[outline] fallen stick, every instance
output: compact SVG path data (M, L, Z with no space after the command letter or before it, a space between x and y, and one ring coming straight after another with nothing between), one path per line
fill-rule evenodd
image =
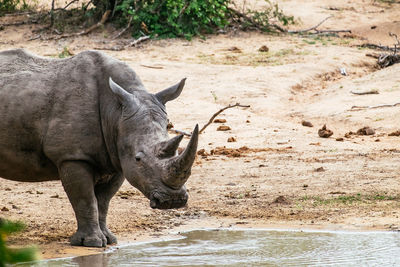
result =
M313 30L314 30L321 25L326 21L332 17L334 16L331 16L333 15L329 16L324 19L316 25L306 29L300 30L288 30L288 33L302 33L307 32Z
M148 65L140 64L140 66L148 68L157 69L162 69L165 67L161 66L152 66Z
M151 36L143 36L133 41L126 46L129 47L135 46L141 42L143 42L151 38L149 37Z
M333 16L332 15L328 17L327 17L321 21L316 25L306 29L300 30L289 30L286 32L291 33L303 33L308 32L314 30L317 32L315 33L337 33L346 32L351 33L351 30L318 30L317 28L322 25L322 24Z
M354 91L350 91L352 94L359 95L376 94L379 94L379 91L375 89L371 89L373 90L361 91L360 92Z
M237 103L233 105L229 105L221 109L214 114L212 116L206 124L200 129L199 133L201 134L213 121L218 115L227 109L235 107L240 107L247 108L251 106L249 105L242 105L239 103Z
M371 43L365 43L367 44L358 45L358 47L365 48L375 49L377 50L390 51L395 52L396 50L396 48L394 47L384 46Z
M171 128L167 130L170 132L176 133L178 134L182 134L186 136L189 136L190 138L191 134L192 133L189 133L179 130Z
M355 111L367 109L372 109L388 107L394 107L398 105L400 105L400 102L392 104L385 104L373 106L352 106L350 110L348 111Z

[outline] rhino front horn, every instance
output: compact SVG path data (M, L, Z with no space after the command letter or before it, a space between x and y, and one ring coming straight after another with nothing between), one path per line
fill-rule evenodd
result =
M167 185L173 188L178 189L182 187L185 184L191 173L191 168L195 159L197 150L199 131L197 124L194 129L190 140L186 148L182 154L171 159L169 165L167 178L163 179L163 182Z

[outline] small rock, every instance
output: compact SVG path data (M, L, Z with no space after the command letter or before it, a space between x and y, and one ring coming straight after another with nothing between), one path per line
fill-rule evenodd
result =
M50 198L59 198L59 195L57 193L56 195L50 196Z
M250 120L246 120L246 123L250 123Z
M323 138L330 138L328 137L332 136L333 132L325 127L327 126L325 125L320 129L318 131L318 135Z
M235 137L229 137L227 141L228 142L236 142L237 141Z
M343 136L346 138L350 138L352 136L350 135L355 135L355 133L351 131L347 133Z
M269 50L269 49L266 45L262 45L258 50L260 52L268 52Z
M290 204L290 203L287 199L287 198L283 196L279 196L271 203L276 204Z
M313 127L313 124L311 122L303 120L301 124L306 127Z
M227 131L232 129L230 127L225 125L222 125L218 127L217 130L218 131Z
M317 168L313 171L318 172L322 172L326 170L322 167L318 167L320 168Z
M209 154L204 150L206 149L201 149L197 151L197 155L204 156L208 156Z
M6 207L4 207L0 210L4 212L6 212L10 210Z
M226 50L236 53L242 53L242 50L239 48L235 46L231 47Z
M212 122L217 123L226 123L226 119L216 119Z
M13 204L12 207L14 209L20 210L18 209L21 209L17 206Z
M396 130L398 131L395 131L391 133L388 134L388 136L400 136L400 130Z
M305 184L304 183L303 188L307 188L308 186L309 185Z
M340 137L335 139L337 140L335 141L340 141L340 142L344 141L344 138Z
M8 188L8 187L3 190L7 191L11 191L11 188Z
M364 127L360 129L355 133L358 135L373 135L375 134L375 130L374 130L371 128L367 126L365 127Z

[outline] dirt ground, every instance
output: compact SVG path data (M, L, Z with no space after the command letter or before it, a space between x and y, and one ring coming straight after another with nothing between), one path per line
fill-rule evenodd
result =
M400 34L400 2L391 4L369 0L341 1L322 0L278 1L286 13L294 15L300 22L290 28L304 29L317 24L326 17L333 16L318 28L353 31L335 36L268 35L252 32L231 32L191 41L181 40L163 40L151 41L120 51L103 51L128 63L139 75L149 91L156 92L175 83L184 77L188 78L185 89L179 99L167 105L169 117L177 130L191 131L196 123L203 126L215 112L225 106L238 102L251 108L229 108L219 116L226 123L212 123L199 138L199 153L187 185L190 196L188 205L185 209L165 211L152 210L147 199L128 183L124 184L111 203L108 225L123 243L166 236L169 232L202 227L254 227L342 229L365 230L375 229L398 230L400 226L400 136L388 135L400 129L400 105L393 105L400 100L400 63L380 70L376 65L376 59L365 54L382 52L358 47L363 43L372 43L392 46L396 42L387 32ZM76 228L75 216L60 182L22 183L0 179L0 217L21 220L27 224L27 230L23 234L9 238L10 243L15 245L38 244L43 258L59 257L97 253L103 249L69 247L68 240ZM58 56L66 46L74 55L82 50L111 48L121 45L126 39L110 40L118 31L108 26L85 36L55 40L44 40L32 31L44 25L6 26L0 33L0 49L25 48L42 56ZM325 124L334 134L328 138L318 137L318 131ZM0 23L26 19L26 15L0 17ZM367 126L374 130L372 135L357 135L357 130ZM394 106L356 109L352 106L376 106L386 104ZM362 92L376 90L378 94L357 95L351 92ZM230 126L230 131L216 131L220 125ZM254 6L262 5L262 1L246 1ZM313 127L302 126L302 121L312 122ZM262 46L268 46L269 52L257 51ZM347 75L341 74L341 67Z

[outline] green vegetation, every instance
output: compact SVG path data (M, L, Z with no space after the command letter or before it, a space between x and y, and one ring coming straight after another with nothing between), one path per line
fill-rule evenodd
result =
M312 202L313 206L330 205L330 206L341 205L351 205L356 204L373 202L380 201L387 201L398 200L400 197L398 196L391 196L384 193L378 193L366 195L362 195L360 192L356 194L346 195L341 195L336 197L328 198L323 198L319 196L305 196L300 199L300 202Z
M228 17L229 11L227 6L229 2L228 0L195 0L191 1L181 0L151 1L124 0L116 7L115 11L120 13L118 20L121 26L131 21L133 31L133 35L139 36L142 34L161 37L185 37L189 39L195 35L200 35L204 33L211 33L217 28L224 28L228 23Z
M197 35L201 36L208 33L213 33L219 29L224 29L239 23L242 29L252 29L256 28L263 31L272 31L276 30L270 20L273 19L277 20L283 25L287 25L294 22L294 18L290 16L286 16L279 8L277 4L273 4L268 0L266 0L267 6L263 11L255 11L249 10L243 14L231 8L232 0L169 0L159 1L137 0L124 0L115 7L116 18L115 21L121 26L129 24L131 25L133 36L148 35L161 38L182 37L189 39Z
M201 53L197 55L197 60L203 63L207 64L228 65L256 66L273 65L274 66L297 62L301 61L303 56L312 54L312 52L305 50L297 50L290 48L286 48L275 51L261 52L233 52L233 53L229 51L224 53L216 54L207 54Z
M73 55L70 51L68 47L64 47L62 53L61 51L58 55L58 58L65 58L69 57Z
M29 8L29 6L26 1L27 0L0 0L0 15L2 15L2 13L13 12L19 10L25 10Z
M26 227L22 223L18 222L13 222L5 220L0 218L0 267L4 267L6 263L7 264L12 264L20 262L25 262L32 261L37 259L37 254L36 249L32 247L28 248L16 249L9 248L6 243L7 236L21 231Z

